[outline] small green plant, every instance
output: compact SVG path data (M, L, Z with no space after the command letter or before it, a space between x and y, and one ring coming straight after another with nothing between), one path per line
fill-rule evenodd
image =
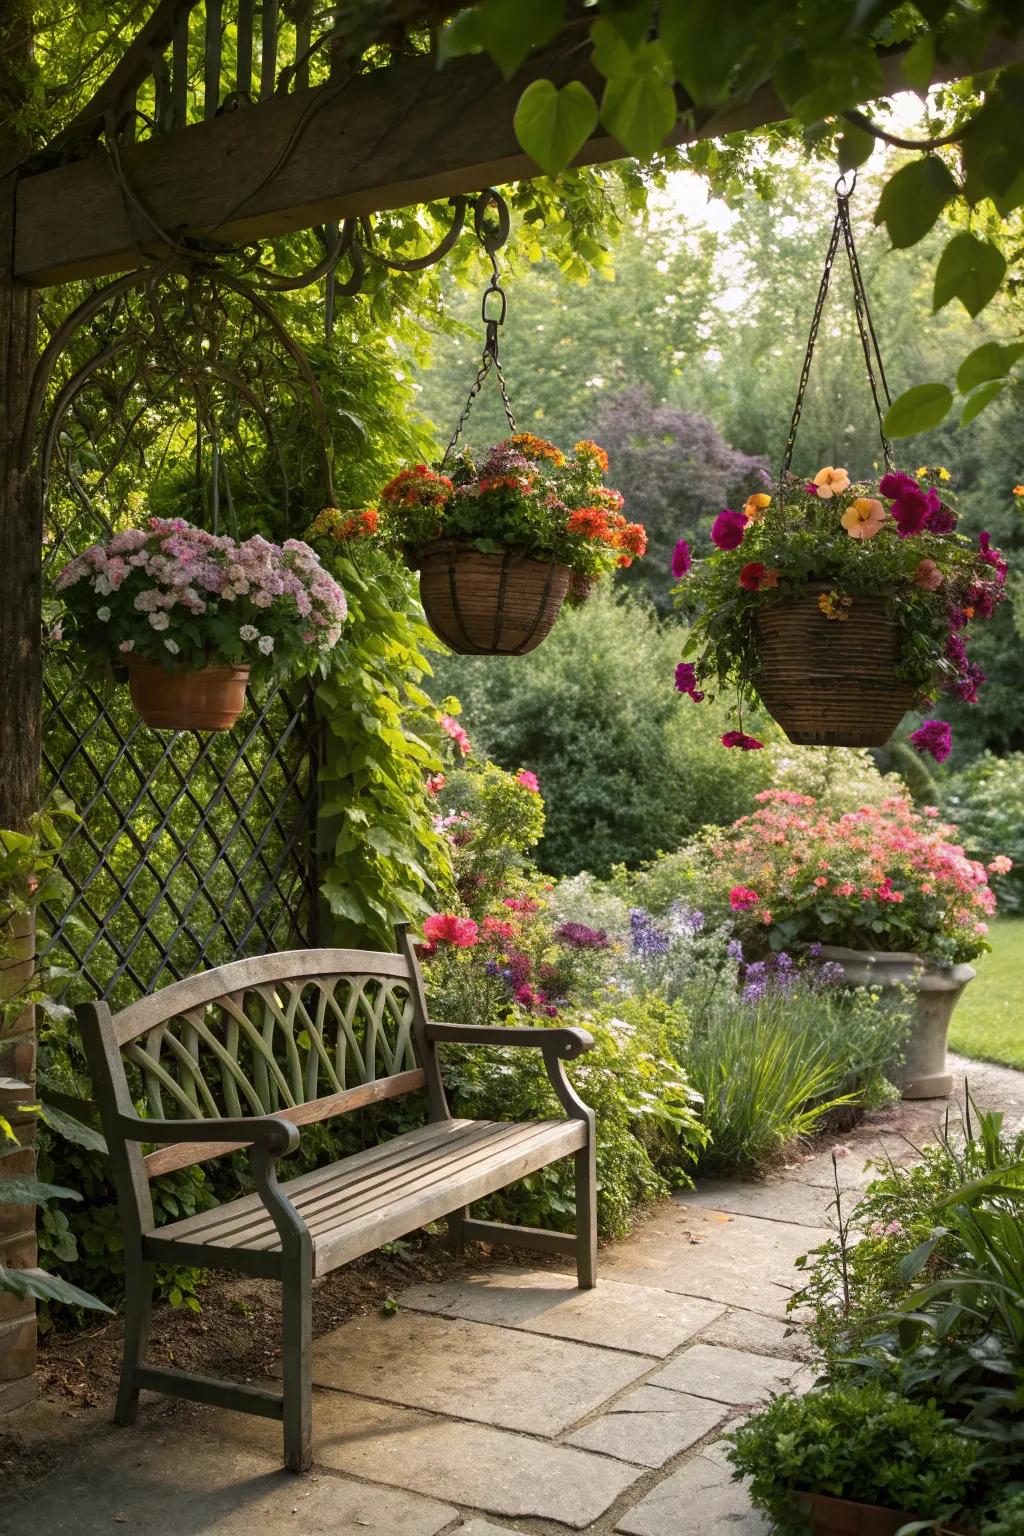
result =
M975 1449L933 1403L909 1402L873 1383L865 1386L835 1386L799 1397L781 1396L727 1438L735 1477L748 1477L752 1503L769 1515L779 1536L805 1536L811 1527L801 1507L800 1493L817 1493L905 1513L910 1520L935 1521L953 1518L971 1502L976 1460Z
M1008 1493L999 1503L993 1520L985 1522L982 1528L982 1536L1024 1536L1024 1488L1017 1491Z

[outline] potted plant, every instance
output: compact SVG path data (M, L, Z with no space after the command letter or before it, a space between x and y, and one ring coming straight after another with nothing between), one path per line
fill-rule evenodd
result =
M987 949L987 926L996 904L985 865L969 858L955 840L956 828L940 821L934 807L918 813L907 798L896 798L841 814L832 813L812 796L786 790L764 790L758 795L759 809L730 827L710 830L698 852L710 898L729 914L748 951L810 947L851 986L911 987L916 994L916 1018L896 1080L906 1098L948 1095L953 1083L946 1069L946 1037L954 1005L975 972L968 962Z
M421 600L430 626L445 643L460 654L525 654L548 635L566 598L583 601L595 580L618 566L627 566L646 549L646 530L621 516L622 495L602 484L608 457L594 442L580 441L568 459L555 445L530 433L516 433L491 448L479 466L465 449L456 457L449 475L420 464L401 471L382 491L378 507L382 538L403 551L410 566L419 571Z
M192 526L183 520L152 517L144 527L123 529L71 559L56 579L76 640L94 662L126 668L132 700L139 714L152 728L211 730L230 729L243 708L248 679L278 679L317 669L339 639L347 610L344 594L307 545L294 539L279 547L256 534L242 543Z
M795 1536L895 1536L902 1531L963 1531L962 1513L970 1505L977 1458L975 1447L934 1404L910 1402L874 1383L863 1386L834 1386L798 1396L781 1396L727 1437L735 1478L748 1478L751 1502L770 1516L777 1532Z
M807 483L787 474L779 491L751 494L741 511L722 510L709 531L715 550L709 557L692 562L685 541L680 541L673 564L676 602L692 620L684 691L699 699L707 687L735 688L739 706L759 700L795 744L874 746L885 744L907 711L945 690L970 703L985 677L967 657L965 638L972 620L989 617L1003 597L1007 565L984 533L977 547L956 531L956 515L935 490L904 474L887 473L878 484L854 483L844 468L825 467Z

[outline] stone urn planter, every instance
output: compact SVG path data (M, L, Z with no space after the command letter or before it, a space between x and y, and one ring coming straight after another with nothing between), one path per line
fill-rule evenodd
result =
M800 1496L810 1508L810 1520L813 1536L893 1536L903 1526L922 1517L825 1495L807 1493ZM945 1536L970 1536L960 1527L936 1524L934 1530Z
M953 1080L946 1066L947 1037L951 1016L961 993L977 973L969 964L936 965L912 953L863 951L837 946L824 945L820 958L842 965L846 986L908 987L916 991L916 1018L906 1045L904 1062L891 1074L904 1099L944 1098L952 1092Z

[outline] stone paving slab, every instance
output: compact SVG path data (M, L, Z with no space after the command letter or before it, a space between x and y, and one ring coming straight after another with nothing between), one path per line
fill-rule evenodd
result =
M48 1478L20 1497L4 1494L3 1530L6 1536L108 1536L120 1530L141 1536L249 1536L257 1526L263 1536L336 1536L358 1532L360 1536L434 1536L451 1525L458 1513L451 1505L404 1490L364 1484L328 1473L298 1479L266 1457L224 1442L219 1435L195 1435L149 1423L141 1429L116 1432L93 1440L74 1468L64 1470L59 1479ZM279 1426L274 1425L275 1459L279 1459Z
M726 1405L674 1391L668 1391L652 1386L643 1386L615 1403L610 1411L571 1434L566 1442L650 1468L656 1468L702 1439L728 1415Z
M650 1384L733 1405L757 1402L783 1390L804 1369L798 1364L721 1346L694 1344L650 1378Z
M463 1320L410 1312L386 1318L378 1314L356 1318L314 1343L313 1380L316 1385L498 1426L553 1437L597 1409L609 1398L657 1364L653 1358Z
M316 1392L313 1407L314 1460L318 1464L353 1477L408 1490L505 1519L548 1520L582 1530L600 1518L642 1473L640 1468L571 1446L552 1444L530 1436L335 1392ZM280 1426L272 1421L217 1410L203 1417L203 1429L214 1441L224 1438L280 1458ZM391 1536L410 1536L400 1526ZM336 1526L330 1536L337 1536L346 1528Z
M771 1529L768 1521L751 1507L743 1485L733 1482L729 1469L700 1455L659 1484L617 1523L615 1530L629 1536L725 1536L767 1536Z
M809 1351L808 1343L802 1331L794 1320L786 1321L746 1309L735 1308L728 1311L701 1333L701 1341L796 1361L805 1359Z
M784 1319L786 1304L795 1283L794 1259L825 1239L829 1229L687 1206L682 1196L661 1207L635 1231L629 1240L601 1254L601 1272L605 1277L739 1306Z
M452 1281L421 1284L404 1291L398 1298L402 1307L663 1358L725 1313L722 1304L668 1293L662 1290L599 1278L598 1287L580 1291L574 1277L546 1270L498 1269Z
M498 1526L486 1520L473 1518L451 1533L451 1536L520 1536L512 1528L504 1526Z
M697 1190L686 1194L685 1203L691 1209L717 1211L732 1215L744 1215L820 1229L828 1196L825 1190L795 1177L765 1181L746 1181L723 1179L701 1180Z

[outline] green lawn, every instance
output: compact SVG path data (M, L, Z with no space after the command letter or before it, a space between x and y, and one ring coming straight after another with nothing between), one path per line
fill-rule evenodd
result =
M993 949L976 960L977 978L969 984L953 1015L950 1037L950 1048L967 1056L1024 1069L1024 918L1006 919L995 922L989 935Z

